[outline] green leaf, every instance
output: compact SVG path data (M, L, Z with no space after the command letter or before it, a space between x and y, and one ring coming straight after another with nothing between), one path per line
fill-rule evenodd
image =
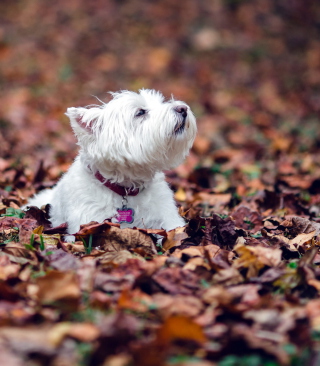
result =
M45 250L44 240L42 235L40 235L40 249L41 251Z
M8 217L12 217L23 218L25 215L25 211L24 213L21 209L17 209L10 207L6 209L6 213L1 215L2 216Z
M37 271L39 272L35 272L31 274L31 277L35 279L36 278L43 277L47 274L46 273L45 271Z
M251 234L251 237L256 238L261 238L262 236L261 232L259 231L254 234Z
M201 285L205 288L209 288L211 286L209 282L202 278L200 281Z
M4 190L7 192L11 192L12 190L12 186L8 185L10 186L5 186Z
M239 358L237 356L229 355L231 356L226 356L223 360L218 363L218 366L235 366L239 365Z
M297 352L296 346L292 344L287 344L283 346L284 351L290 355L295 355Z
M287 267L294 269L298 268L298 263L296 262L291 262L287 264Z
M36 249L32 246L34 245L27 244L24 244L25 248L29 250L33 251Z
M90 234L89 239L89 243L87 244L85 240L81 237L81 239L85 248L85 250L86 254L90 254L92 250L92 244L93 236L94 235Z

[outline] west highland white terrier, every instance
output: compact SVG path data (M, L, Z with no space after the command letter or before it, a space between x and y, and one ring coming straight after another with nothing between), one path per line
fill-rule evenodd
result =
M68 108L66 114L69 118L80 147L80 152L72 165L53 189L42 191L29 201L27 206L42 206L49 203L51 205L49 213L53 227L67 222L69 235L76 233L81 225L93 221L101 222L109 218L114 222L120 223L122 227L138 227L170 230L185 224L183 218L179 216L174 200L173 194L165 180L163 170L174 168L181 163L188 153L193 143L196 133L196 120L188 105L173 99L166 101L161 93L154 90L141 89L138 93L127 91L112 93L113 99L106 104L84 108Z

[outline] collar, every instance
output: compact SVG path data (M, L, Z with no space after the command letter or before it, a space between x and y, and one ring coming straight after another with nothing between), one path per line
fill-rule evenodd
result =
M140 189L138 188L128 188L120 185L116 183L112 183L111 181L107 180L103 177L99 171L97 171L94 176L102 183L103 183L103 185L119 195L123 197L130 196L135 196L139 194L140 193Z

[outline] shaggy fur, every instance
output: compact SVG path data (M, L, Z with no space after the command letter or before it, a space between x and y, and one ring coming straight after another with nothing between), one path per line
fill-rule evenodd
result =
M122 197L107 187L94 176L97 171L107 180L129 188L140 188L140 193L136 196L127 196L128 207L133 208L135 212L133 224L123 223L121 227L131 227L162 228L169 230L185 224L183 219L178 215L172 192L165 181L163 170L174 168L183 161L192 145L196 134L196 121L189 107L185 103L172 99L166 102L161 93L151 90L141 90L137 93L126 91L112 93L113 99L104 105L87 108L68 108L66 115L70 118L70 122L78 141L81 151L68 171L53 189L42 191L29 201L28 206L41 206L50 202L50 218L54 227L67 221L69 234L75 234L81 225L93 221L101 222L110 217L113 222L117 222L117 209L122 207Z

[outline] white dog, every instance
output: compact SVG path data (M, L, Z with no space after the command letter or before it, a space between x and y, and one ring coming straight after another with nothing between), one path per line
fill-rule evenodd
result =
M196 120L189 107L185 103L172 99L166 102L160 92L142 89L137 93L126 91L112 93L113 99L106 104L89 108L68 108L67 113L80 147L80 153L68 171L53 189L42 191L29 201L28 206L41 206L48 203L51 205L49 213L53 227L67 222L69 235L76 233L81 225L93 221L101 222L109 218L114 222L120 222L122 227L162 228L168 230L185 225L184 221L179 215L173 198L173 194L165 180L163 170L174 168L183 161L192 145L196 134Z

